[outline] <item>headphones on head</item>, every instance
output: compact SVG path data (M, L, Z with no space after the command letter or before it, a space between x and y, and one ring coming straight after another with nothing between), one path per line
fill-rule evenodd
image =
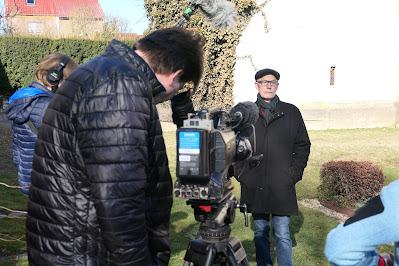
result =
M53 86L58 85L61 80L62 80L63 76L63 69L66 65L70 59L70 57L66 55L64 55L59 64L57 67L54 67L48 70L48 72L46 76L48 82Z

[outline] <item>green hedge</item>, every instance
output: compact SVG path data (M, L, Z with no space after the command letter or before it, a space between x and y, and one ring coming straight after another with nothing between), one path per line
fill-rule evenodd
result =
M88 40L66 39L48 39L24 37L16 37L0 36L0 96L6 97L10 95L20 88L28 86L31 82L35 80L34 74L37 66L44 57L53 52L61 52L67 54L76 60L80 65L100 54L105 50L109 40ZM135 40L126 40L125 43L130 46L134 45Z

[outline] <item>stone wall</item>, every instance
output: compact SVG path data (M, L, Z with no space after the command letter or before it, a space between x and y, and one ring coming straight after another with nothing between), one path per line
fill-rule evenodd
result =
M306 125L308 130L338 129L359 128L393 127L399 127L399 102L355 102L351 103L321 104L314 103L306 105L299 106Z

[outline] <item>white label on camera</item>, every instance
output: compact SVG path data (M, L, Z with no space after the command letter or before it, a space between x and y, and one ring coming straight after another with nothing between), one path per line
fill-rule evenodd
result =
M179 157L179 161L182 162L189 162L191 158L191 156L189 155L180 155Z
M179 149L179 153L182 154L200 154L200 149Z

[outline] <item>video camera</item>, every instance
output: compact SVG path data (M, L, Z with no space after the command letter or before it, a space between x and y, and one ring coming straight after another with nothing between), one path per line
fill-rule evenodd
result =
M245 251L239 239L230 236L231 232L230 224L234 222L236 207L245 214L245 225L248 226L247 206L239 203L232 192L231 181L231 176L239 176L237 164L244 163L255 167L259 162L262 156L253 156L255 149L255 132L253 124L259 118L258 107L253 102L242 102L233 107L229 112L220 107L215 107L201 110L189 115L187 119L183 121L183 127L178 128L176 132L177 140L177 167L176 171L177 179L175 183L174 192L176 197L187 199L187 204L192 206L196 220L201 222L199 231L195 235L196 239L190 241L184 258L186 266L192 262L196 265L212 265L213 263L235 265L241 262L245 265L249 265Z
M177 180L175 184L175 196L191 200L199 200L216 201L223 200L231 183L230 179L234 172L234 167L235 162L252 159L253 149L255 149L255 143L253 124L258 117L258 110L255 104L251 102L245 102L237 104L229 113L220 107L215 107L198 111L194 114L189 114L189 118L183 122L183 127L177 129Z
M176 171L177 179L175 183L174 193L176 197L184 198L188 200L188 204L192 204L194 209L199 206L207 205L208 211L205 211L202 207L196 211L196 220L203 222L205 218L201 217L202 212L213 213L219 206L217 205L231 197L231 177L235 175L235 163L247 160L253 165L259 162L260 158L253 156L255 145L255 134L253 124L258 119L258 107L253 102L240 102L228 112L224 109L220 107L215 107L201 110L189 115L188 119L184 120L183 127L177 129L177 167ZM215 210L208 210L214 206Z

